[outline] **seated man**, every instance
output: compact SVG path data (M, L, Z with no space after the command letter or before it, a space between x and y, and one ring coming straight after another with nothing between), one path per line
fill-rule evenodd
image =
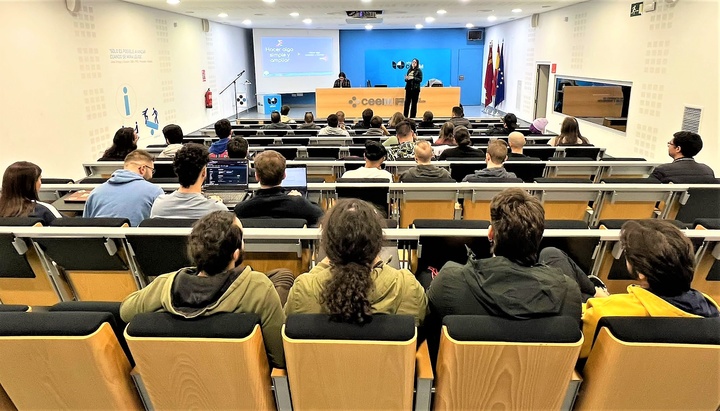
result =
M366 108L362 113L362 121L359 121L355 123L353 128L357 130L364 129L368 129L372 126L370 124L372 117L373 119L374 114L373 110L369 108Z
M292 218L305 219L308 225L315 225L323 215L322 209L317 205L311 202L295 191L286 193L281 184L285 176L286 160L281 154L273 150L267 150L256 155L254 162L256 178L260 185L260 189L256 191L253 197L236 205L234 211L239 218L256 218L260 217L279 218Z
M285 135L293 135L294 133L292 129L288 124L281 122L281 115L278 111L273 111L270 116L271 124L266 124L256 133L259 135L263 135L265 130L287 130Z
M309 111L305 113L304 118L304 123L298 125L297 128L300 129L318 129L321 127L314 123L314 116L312 112Z
M523 148L526 143L526 140L524 136L521 132L514 131L509 134L508 138L510 150L511 151L508 155L508 159L523 158L529 158L523 152Z
M119 218L128 218L132 226L138 226L140 222L149 217L152 205L156 198L163 194L163 190L149 181L154 173L154 157L145 150L134 150L125 157L123 169L116 170L107 181L93 190L85 203L83 217L90 218L98 217Z
M609 316L672 317L718 317L720 306L709 297L691 288L694 274L694 248L690 240L677 228L668 221L650 220L627 221L622 227L620 240L625 252L626 265L631 275L640 282L639 286L632 285L627 288L627 294L616 294L602 298L592 298L587 301L583 316L583 332L585 340L579 357L583 358L589 356L598 322L602 317Z
M383 119L379 116L373 116L370 122L370 127L361 135L370 136L381 136L389 134L383 124Z
M399 182L418 182L441 181L454 182L448 170L436 166L431 164L431 160L433 156L433 151L429 141L419 141L415 146L415 160L418 165L406 171L400 175Z
M195 224L188 239L187 252L194 266L159 276L146 287L129 295L120 305L120 314L123 321L129 322L138 314L149 312L167 312L183 318L195 318L221 313L253 313L259 315L264 344L271 366L284 368L285 364L281 333L285 318L280 298L271 280L264 274L242 264L244 247L242 226L239 220L230 212L217 211L205 216Z
M518 178L513 172L507 172L503 165L503 164L507 158L507 143L502 140L496 139L490 141L487 148L486 159L486 163L487 165L485 169L475 171L475 173L468 175L463 178L463 181L467 181L473 178L480 177L507 178Z
M281 122L286 124L291 123L295 123L295 120L292 119L288 116L290 111L290 107L287 105L283 105L280 112L281 116Z
M704 146L701 138L698 134L687 131L681 131L675 133L672 140L667 143L669 156L674 159L672 163L657 166L652 173L651 176L663 183L694 184L712 184L716 183L714 172L709 166L695 161L694 156L698 154Z
M162 130L167 146L158 156L158 158L173 158L175 154L183 145L183 132L180 126L174 124L170 124L165 126Z
M422 121L418 124L418 128L425 129L429 129L436 128L435 123L434 125L433 119L434 117L432 112L430 111L425 111L423 115Z
M170 194L164 194L158 197L153 204L150 215L151 218L183 218L198 219L214 211L228 211L227 207L221 202L203 196L201 190L207 174L207 165L209 161L208 150L203 144L189 143L176 153L173 163L173 168L180 184L180 188Z
M218 158L223 157L227 157L226 148L232 134L232 127L228 119L222 119L217 121L214 126L215 132L219 140L212 143L209 149L210 157Z
M384 146L378 142L374 141L366 141L365 146L364 159L365 157L365 166L354 170L346 171L342 176L342 178L382 178L386 179L390 182L392 182L393 178L392 174L381 168L387 154L387 152Z
M349 132L352 128L348 126L345 124L345 113L342 111L338 111L337 110L336 115L338 118L338 127L342 129L346 130ZM354 135L354 130L353 133Z
M388 146L385 144L388 151L387 159L391 161L403 159L414 159L415 139L415 133L410 122L408 121L403 121L396 126L396 135L398 144Z
M243 159L247 158L249 149L249 145L246 139L242 137L234 137L227 143L227 154L228 158L235 159Z
M542 258L539 248L544 230L544 209L539 200L521 189L513 188L502 191L493 198L490 205L491 226L488 232L493 257L477 260L472 254L465 265L452 262L446 263L432 281L427 292L429 301L430 314L427 320L428 343L433 357L437 352L442 318L447 315L488 315L520 320L549 316L567 315L577 319L580 326L581 308L581 294L578 284L560 269L539 263Z
M339 128L339 120L337 114L332 114L327 117L327 126L322 128L318 132L318 136L349 136L349 132L344 128Z
M463 108L459 106L452 107L452 111L451 118L448 120L453 123L455 127L460 126L470 128L470 121L464 117L464 112Z

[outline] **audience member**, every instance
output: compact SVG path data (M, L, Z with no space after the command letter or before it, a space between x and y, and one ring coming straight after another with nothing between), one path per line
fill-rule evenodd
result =
M437 352L442 318L447 315L487 315L519 320L550 316L566 315L577 319L580 326L581 310L581 296L578 284L560 269L538 263L540 243L543 235L545 222L543 207L539 200L522 189L512 188L502 191L493 198L490 205L491 226L488 231L493 258L477 259L470 253L466 264L462 265L451 261L445 264L431 283L428 290L430 313L427 323L429 347L433 358Z
M338 128L343 129L349 132L351 129L352 131L351 127L347 126L345 123L345 113L342 111L337 111L336 114L338 118Z
M616 294L603 298L592 298L587 301L583 316L583 333L586 337L579 357L587 357L592 346L597 325L602 317L611 316L665 317L718 317L720 306L708 296L691 288L694 272L694 247L690 240L674 225L666 221L653 219L649 220L628 221L622 227L620 237L622 248L624 249L627 268L633 278L641 283L637 286L632 285L627 288L627 294Z
M370 128L368 128L366 132L361 135L370 136L381 136L389 134L387 130L384 126L382 117L378 116L373 116L370 122Z
M228 211L227 207L223 203L213 199L207 198L202 194L202 187L207 174L207 165L209 161L208 150L204 145L193 143L188 143L176 153L173 162L173 167L181 187L169 194L160 195L153 203L150 214L150 218L183 218L198 219L207 214L214 211Z
M523 148L526 142L524 135L520 132L515 131L510 133L508 137L510 152L508 155L509 158L529 158L523 152Z
M414 156L417 166L410 169L401 174L399 178L399 182L418 182L445 181L449 182L453 181L448 170L436 166L431 164L431 160L433 156L433 149L429 142L425 141L419 141L415 146Z
M281 122L281 114L276 111L272 111L270 117L271 123L265 125L259 130L257 134L264 135L264 130L286 130L286 135L293 135L294 133L292 129L288 124Z
M439 157L443 151L456 145L456 143L453 135L454 131L454 124L448 121L443 124L440 128L438 136L433 137L433 152L436 157Z
M217 121L214 126L215 132L219 140L212 143L209 149L209 152L212 157L227 157L227 145L229 142L232 135L232 127L228 119L222 119Z
M322 128L318 132L319 136L349 136L349 132L344 128L339 127L339 120L337 114L330 114L327 118L327 126Z
M222 313L253 313L259 315L264 345L271 366L283 368L285 364L281 333L285 317L276 287L292 282L292 278L269 278L264 274L242 264L244 245L242 224L231 212L217 211L207 215L195 223L188 239L187 253L194 266L159 276L146 287L129 295L120 305L120 315L124 322L129 322L140 313L164 311L183 318L196 318Z
M20 161L12 164L6 169L3 175L1 191L0 192L0 217L29 217L38 218L42 220L43 225L48 225L56 219L62 217L60 213L52 205L39 201L39 192L41 185L41 176L42 172L41 168L33 163L24 161Z
M430 129L435 128L435 123L434 125L433 119L434 117L432 112L430 111L425 111L423 115L422 121L418 124L418 127L422 129Z
M256 218L260 217L279 218L292 218L305 219L309 225L315 225L324 213L321 208L308 200L295 190L287 194L281 184L285 176L286 160L279 152L272 150L266 150L256 155L254 161L256 179L260 185L260 189L256 191L253 197L236 205L234 211L239 218Z
M388 152L387 157L390 161L405 159L414 159L415 137L415 133L412 128L412 124L408 121L404 121L396 126L396 136L397 144L388 147L386 144L389 139L382 145L386 145Z
M295 120L292 119L288 116L290 111L290 107L287 105L283 105L280 112L281 116L280 122L285 123L295 123Z
M392 129L397 127L396 126L407 119L405 117L402 112L395 112L391 117L388 123L388 128Z
M165 149L158 155L158 158L173 158L178 150L183 147L183 132L180 126L173 124L169 124L162 129L163 134L167 145Z
M476 149L472 147L472 141L468 129L461 126L454 126L454 137L457 147L445 149L440 155L439 160L446 160L452 158L478 158L479 161L486 156L482 149Z
M385 263L379 256L383 243L383 220L375 208L368 203L357 199L341 199L330 209L322 224L321 247L327 256L308 273L300 275L290 291L285 309L287 315L302 313L328 313L333 321L361 324L369 322L373 314L413 315L418 325L424 320L427 308L427 300L423 289L410 271L404 269L398 270Z
M694 156L698 154L704 146L700 135L687 131L675 132L672 140L667 143L669 156L673 159L672 163L656 166L651 176L663 183L700 184L712 184L717 183L713 170L706 165L695 161Z
M486 158L486 169L477 170L472 174L468 175L463 178L463 182L480 177L503 178L518 178L515 174L506 170L502 164L507 160L508 147L504 140L494 139L489 142L487 149Z
M545 134L546 127L549 121L545 118L536 118L529 127L529 134L538 135Z
M309 112L305 112L304 119L304 123L298 125L297 128L300 129L321 129L319 128L321 127L314 123L314 116L312 112L308 111Z
M470 128L470 121L464 117L464 109L460 106L453 106L451 114L451 118L448 120L455 126L461 126L466 128Z
M135 150L126 156L123 169L116 170L107 181L94 189L89 196L84 207L83 217L128 218L132 226L136 226L150 215L151 208L156 198L163 194L163 190L158 186L149 182L154 172L154 160L151 154L143 150Z
M589 140L580 134L579 125L577 119L573 117L566 117L561 126L561 134L550 141L550 145L555 146L568 146L589 144Z
M372 109L368 108L362 112L362 121L356 122L354 125L354 129L358 130L361 129L368 129L371 127L370 122L374 115L374 113Z
M98 161L123 161L129 153L137 149L137 144L138 136L133 127L122 127L115 133L111 147L107 149Z
M246 139L242 137L237 136L232 138L227 145L227 156L232 159L244 159L248 157L249 145Z
M508 135L516 130L518 126L517 123L517 117L512 113L508 113L502 117L503 127L500 128L496 127L489 127L486 133L488 135Z
M364 159L365 157L365 166L354 170L346 171L342 176L342 178L382 178L392 182L393 178L392 174L381 168L382 164L386 158L387 152L386 148L378 142L374 141L366 141L365 146Z

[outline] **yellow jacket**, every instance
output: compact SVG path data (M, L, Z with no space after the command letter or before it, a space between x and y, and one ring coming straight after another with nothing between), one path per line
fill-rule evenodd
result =
M368 296L374 313L405 315L411 315L415 317L416 325L420 324L426 315L427 307L427 298L424 290L412 273L404 269L398 270L388 265L384 265L374 268L371 275L373 279L374 287ZM306 313L328 313L320 301L320 295L331 275L330 266L325 263L319 263L309 272L297 277L294 284L289 293L284 310L286 315Z
M609 316L670 317L691 317L696 318L700 316L683 311L647 290L640 287L631 285L627 289L628 294L615 294L605 298L592 298L587 301L582 315L584 341L579 358L585 358L589 355L593 342L598 322L602 317ZM719 308L718 304L705 294L705 296L712 304Z

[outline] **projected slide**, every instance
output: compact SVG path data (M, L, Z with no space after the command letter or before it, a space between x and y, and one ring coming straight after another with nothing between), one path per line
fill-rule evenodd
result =
M323 76L334 75L332 54L333 46L333 39L324 37L290 37L280 36L278 37L263 37L261 41L261 49L263 71L262 72L263 77Z

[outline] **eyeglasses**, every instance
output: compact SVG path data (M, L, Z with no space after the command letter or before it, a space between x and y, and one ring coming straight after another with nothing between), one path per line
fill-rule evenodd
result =
M157 170L153 167L152 167L145 165L145 167L150 169L151 170L151 174L154 175L156 171Z
M676 146L673 141L671 141L667 142L667 145L670 146L675 146L676 148Z

